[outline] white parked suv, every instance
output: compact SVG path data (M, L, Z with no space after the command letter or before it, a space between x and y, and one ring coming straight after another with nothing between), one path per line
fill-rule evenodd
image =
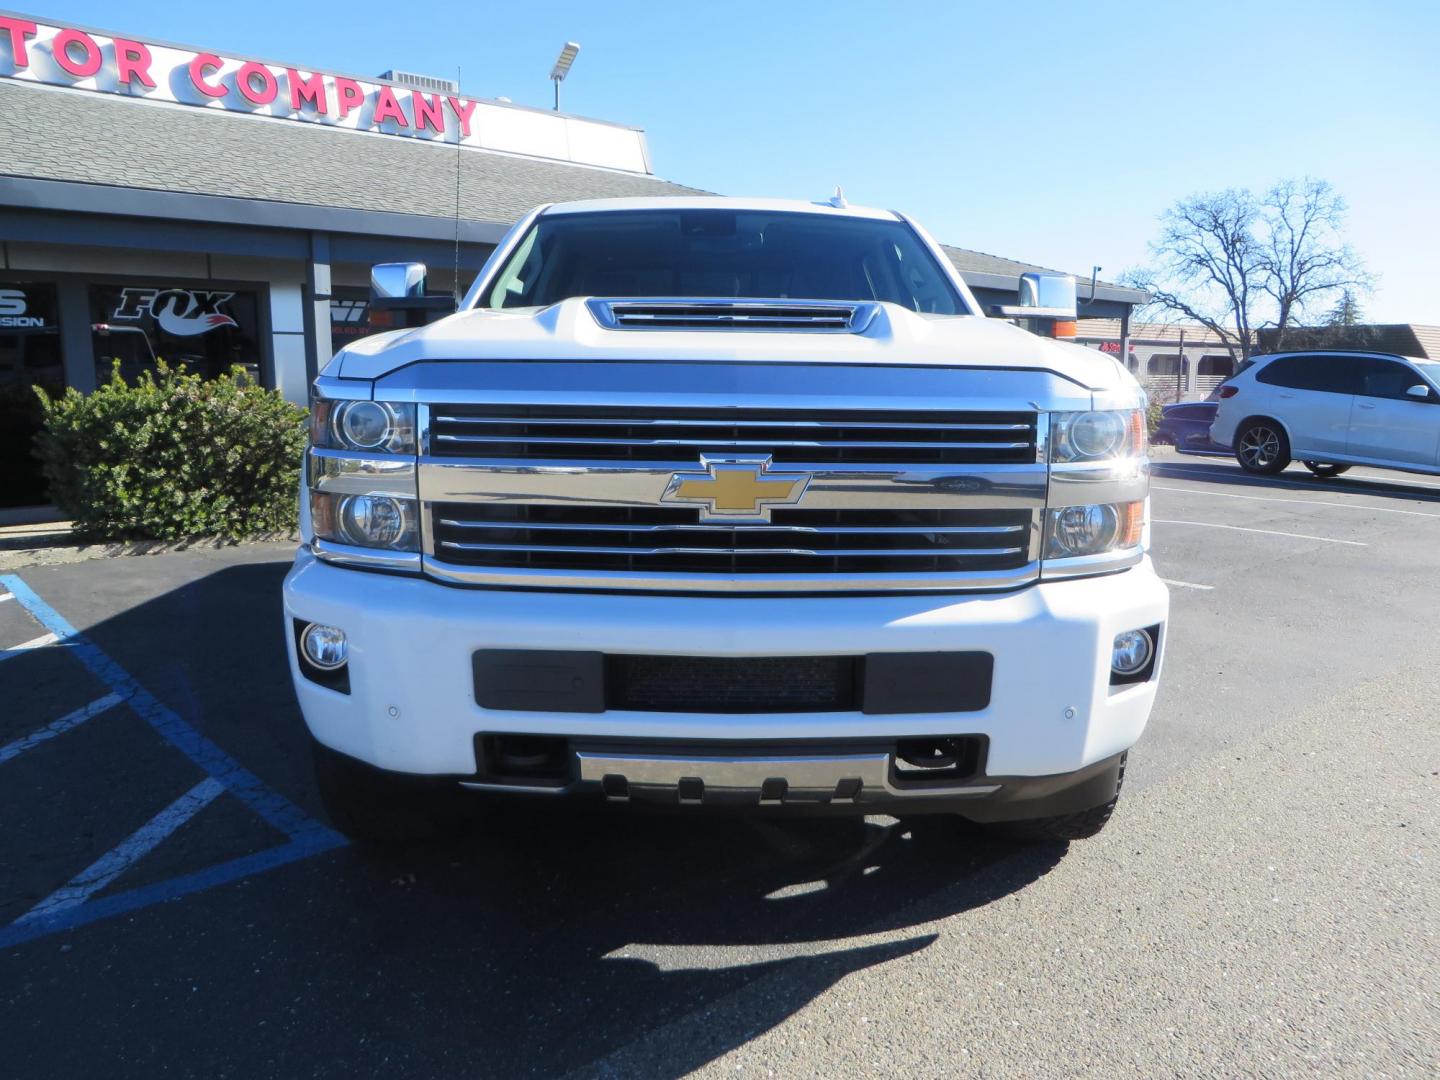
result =
M1241 466L1253 473L1275 474L1297 459L1318 476L1334 476L1358 464L1440 475L1440 362L1381 353L1311 351L1263 355L1222 384L1218 392L1218 410L1210 432L1213 442L1232 448Z
M319 789L334 823L356 838L404 837L463 799L496 798L666 805L684 812L729 807L757 812L948 813L1054 840L1092 836L1110 818L1129 751L1147 724L1160 672L1169 598L1147 555L1149 477L1142 388L1113 359L986 316L936 244L905 216L844 205L670 198L566 204L536 210L503 240L454 315L349 343L314 381L300 552L284 586L285 629L296 693L314 744ZM402 310L432 307L418 263L375 268L376 301ZM1074 318L1074 279L1037 279L1025 314Z

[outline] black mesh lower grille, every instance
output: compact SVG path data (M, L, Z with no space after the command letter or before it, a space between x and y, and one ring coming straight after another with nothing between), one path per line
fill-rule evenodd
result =
M858 708L860 657L830 656L750 658L612 655L606 657L607 707L619 710L728 713L853 711Z

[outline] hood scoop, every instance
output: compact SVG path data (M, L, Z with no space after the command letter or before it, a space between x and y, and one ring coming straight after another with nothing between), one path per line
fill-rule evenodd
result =
M862 301L850 302L811 300L763 299L613 299L591 298L585 304L601 327L612 330L804 331L859 334L866 330L879 312L879 303Z

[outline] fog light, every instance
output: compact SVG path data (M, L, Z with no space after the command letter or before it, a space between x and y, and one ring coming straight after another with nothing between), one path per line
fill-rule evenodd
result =
M348 645L345 633L338 628L312 623L305 628L301 636L301 646L308 661L316 667L327 671L337 669L346 663L348 656Z
M385 495L356 495L345 498L340 505L340 527L351 543L373 547L403 547L410 531L406 501Z
M1143 670L1150 661L1154 648L1153 641L1149 632L1145 630L1133 630L1119 633L1114 640L1112 652L1112 671L1119 676L1132 676Z

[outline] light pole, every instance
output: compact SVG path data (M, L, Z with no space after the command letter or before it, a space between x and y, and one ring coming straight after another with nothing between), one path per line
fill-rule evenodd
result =
M579 51L580 47L577 42L566 42L561 51L551 72L550 77L554 84L554 111L559 111L560 105L560 84L566 77Z

